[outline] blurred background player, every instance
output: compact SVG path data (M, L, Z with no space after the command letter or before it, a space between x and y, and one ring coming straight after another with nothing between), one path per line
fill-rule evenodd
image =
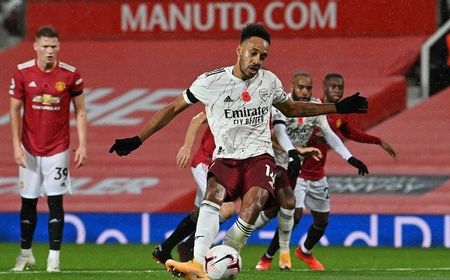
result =
M287 116L311 116L332 113L366 113L368 106L367 99L356 94L335 104L318 104L295 102L286 95L280 81L276 75L262 67L269 53L270 36L267 30L260 24L249 24L242 30L240 43L235 50L237 57L235 64L200 75L183 94L157 112L146 124L139 135L130 138L116 139L110 149L111 153L115 152L120 156L127 155L141 146L143 142L166 125L189 106L199 101L204 104L209 124L216 143L213 161L209 167L207 189L199 211L199 216L196 228L194 251L194 260L190 262L177 262L169 259L165 265L170 271L187 279L207 278L202 264L219 230L219 211L223 201L233 201L239 197L242 201L238 219L226 233L223 243L239 251L255 228L254 224L269 196L273 196L273 183L275 167L269 124L272 104Z
M178 225L172 234L160 245L153 250L152 255L155 260L164 265L167 260L172 258L171 252L176 245L179 244L177 247L180 261L187 261L193 259L194 234L198 216L199 208L203 199L206 190L208 167L212 160L213 154L215 147L214 138L207 123L207 118L205 112L201 112L193 117L187 130L184 143L177 155L177 165L180 169L185 168L191 156L191 151L197 135L203 124L207 124L201 140L200 145L191 162L191 171L194 179L197 185L197 190L194 204L194 208ZM227 202L222 204L219 216L221 224L234 214L235 208L233 202ZM188 236L189 237L185 242L180 242Z
M298 199L298 195L304 192L305 187L317 185L321 182L327 185L324 167L329 146L324 138L319 132L319 130L314 130L308 143L308 146L316 147L322 151L322 158L318 161L305 158L302 164L302 170L297 181L296 192L296 199ZM323 270L324 266L311 254L311 250L318 242L323 235L328 222L328 213L324 214L319 212L311 211L312 216L315 221L308 231L307 238L303 244L296 249L296 256L307 264L312 270ZM338 135L342 135L349 139L359 142L379 145L390 155L395 159L396 153L392 147L384 141L377 137L369 135L350 124L346 116L338 114L331 114L326 116L331 129ZM324 102L328 102L332 103L337 102L343 97L344 89L344 79L339 73L331 73L326 75L323 84ZM271 266L272 259L279 247L277 232L267 250L258 263L255 269L263 271L268 270ZM294 217L294 228L298 225L302 216L304 207L297 207ZM301 81L297 81L297 87L305 89L309 86L312 94L312 80L310 84L308 79ZM300 184L303 191L297 190Z
M19 64L14 72L9 91L10 99L10 114L14 159L19 168L19 173L21 201L20 222L21 228L21 252L12 271L22 271L35 264L35 259L31 250L33 237L37 222L37 203L40 195L46 194L49 210L48 226L50 249L47 261L47 272L60 272L60 250L63 234L64 217L63 200L63 195L71 192L69 171L70 111L70 102L74 106L79 145L75 152L75 164L77 168L84 165L87 155L87 119L83 92L84 84L79 72L75 67L58 60L58 53L60 49L59 34L52 26L42 26L35 34L34 50L37 56L35 59ZM23 107L23 117L20 115Z
M317 148L311 147L301 147L295 148L292 144L287 134L278 133L274 139L274 151L276 164L274 190L275 199L269 199L262 213L268 213L265 215L260 214L255 224L256 229L263 227L268 221L276 216L278 224L277 233L280 251L279 264L279 268L283 270L287 270L292 268L289 245L294 222L295 198L293 190L295 185L295 180L298 176L301 166L301 158L311 157L317 160L321 157L321 152ZM281 113L273 107L272 113L274 116ZM279 124L273 130L281 129ZM287 128L283 126L284 131ZM281 146L279 143L283 143Z
M342 138L346 138L357 142L378 145L386 151L389 155L395 159L397 155L394 149L385 141L378 137L370 135L366 133L351 123L351 122L348 116L340 114L329 114L327 118L331 128ZM344 94L344 79L342 75L338 73L329 73L325 75L323 83L323 102L328 103L335 103L340 101ZM323 166L325 165L317 163L318 166Z

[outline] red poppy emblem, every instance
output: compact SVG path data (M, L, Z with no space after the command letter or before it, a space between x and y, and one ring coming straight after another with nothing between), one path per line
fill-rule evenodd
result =
M248 91L244 91L243 93L242 91L242 100L245 102L249 102L251 99L251 97Z

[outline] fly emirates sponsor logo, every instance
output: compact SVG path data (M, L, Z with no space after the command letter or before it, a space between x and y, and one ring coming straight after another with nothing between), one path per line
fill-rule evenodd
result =
M247 108L243 107L245 108L235 110L227 109L224 110L224 114L226 119L232 119L234 125L258 125L264 122L264 117L268 115L269 111L268 107Z

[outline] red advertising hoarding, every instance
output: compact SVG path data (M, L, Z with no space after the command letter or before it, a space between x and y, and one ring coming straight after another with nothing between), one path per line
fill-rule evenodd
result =
M429 34L436 29L436 1L410 0L366 0L266 1L178 1L138 1L134 0L120 1L105 1L101 0L89 1L72 0L66 1L45 1L29 0L27 4L27 33L31 37L40 25L51 24L57 27L66 38L104 39L115 38L175 39L184 38L234 38L247 22L262 22L271 32L272 36L283 37L314 36L387 36Z

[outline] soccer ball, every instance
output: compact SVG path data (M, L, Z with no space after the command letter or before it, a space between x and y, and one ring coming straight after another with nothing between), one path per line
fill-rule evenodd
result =
M229 246L225 245L219 245L211 248L207 253L205 257L205 270L208 276L212 280L224 280L231 279L235 278L240 271L242 266L242 261L240 256L238 252L233 248Z

